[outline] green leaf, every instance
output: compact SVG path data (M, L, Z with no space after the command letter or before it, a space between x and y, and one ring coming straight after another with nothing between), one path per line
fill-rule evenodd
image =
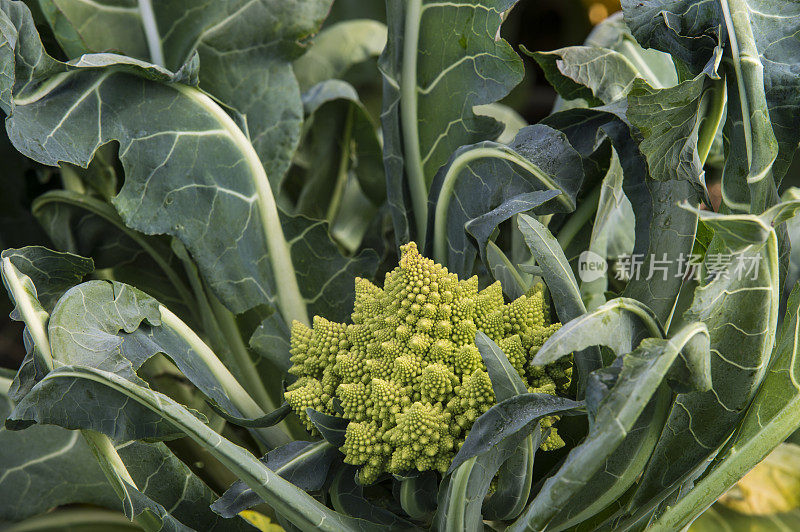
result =
M636 80L627 98L628 106L627 117L643 138L639 146L648 163L649 176L657 181L674 180L687 180L700 190L705 190L705 179L703 165L724 112L725 96L723 82L714 82L720 77L716 72L717 63L721 58L722 50L718 48L717 53L705 71L696 77L670 88L654 89L643 80ZM706 127L703 121L706 113L712 115Z
M330 489L331 503L339 512L378 524L390 530L420 530L414 524L400 517L388 510L373 503L364 497L364 488L356 482L357 467L346 465L339 469L332 481Z
M557 190L562 192L536 211L544 213L573 211L575 207L575 198L584 180L584 161L562 133L544 125L533 125L522 129L508 147L491 141L462 147L455 151L446 166L442 167L435 177L430 193L429 228L432 232L433 259L464 278L472 275L476 251L464 229L466 223L492 211L511 198L536 191Z
M632 254L635 241L635 218L630 200L623 191L623 172L616 151L612 151L612 156L608 171L602 182L599 200L588 248L600 260L607 261ZM605 293L608 287L608 272L594 280L582 280L580 287L581 297L588 310L593 310L606 302Z
M487 261L486 247L492 235L501 223L513 217L514 215L531 211L562 193L557 190L546 190L521 194L506 200L500 205L494 209L465 223L465 230L474 237L483 260Z
M780 4L771 4L762 0L750 0L745 4L746 11L751 23L757 52L764 69L763 74L766 100L773 131L778 145L778 154L772 170L778 180L786 174L800 143L800 135L797 130L796 123L797 114L800 109L800 96L798 76L800 72L800 61L796 52L800 39L800 7L796 3ZM754 142L760 140L754 137Z
M482 504L497 471L514 453L522 440L531 436L534 448L538 448L541 443L542 435L537 423L533 423L529 428L535 432L530 436L528 431L518 431L480 455L474 456L463 463L454 471L445 477L440 487L438 497L438 507L431 529L441 532L460 532L464 531L477 532L485 529L481 513Z
M120 155L127 181L113 203L128 226L146 233L167 233L179 237L192 253L210 285L230 308L238 312L272 299L284 291L284 311L304 318L303 302L290 295L296 283L290 267L285 273L269 264L281 256L284 267L289 263L288 248L282 235L276 207L261 163L243 132L213 100L192 87L164 82L180 81L180 76L143 62L111 54L84 56L74 65L59 64L44 54L41 44L28 21L30 15L22 4L2 3L2 7L15 17L23 39L17 42L16 55L4 58L5 64L16 64L17 90L7 102L9 135L18 150L45 164L55 165L60 161L87 165L98 147L114 139L120 142ZM214 239L205 238L208 225L214 226ZM240 243L234 248L219 248L235 241ZM40 60L28 62L27 55L36 55ZM147 105L148 113L142 113L137 105ZM30 78L36 83L23 85L24 78ZM160 186L146 186L154 179ZM186 175L194 178L187 184Z
M416 238L422 245L426 235L428 190L436 173L458 146L495 139L501 130L494 119L473 114L473 106L492 103L504 97L523 77L522 61L507 42L497 37L501 22L501 13L514 6L516 0L476 0L471 3L458 4L425 0L391 0L387 4L388 42L379 62L384 78L384 90L382 118L388 195L395 227L396 239L400 244Z
M715 238L705 259L705 273L717 275L711 281L695 290L694 301L683 317L688 321L702 321L708 327L711 345L711 371L712 387L711 391L680 394L676 397L666 426L631 504L631 509L644 511L679 486L690 472L699 467L725 442L742 418L754 397L767 371L774 342L779 302L777 236L771 220L752 215L727 215L698 211L701 220L715 231ZM723 257L715 268L709 265L712 254Z
M320 315L332 320L346 321L352 311L355 296L353 279L357 277L372 278L378 266L378 255L373 249L366 249L354 256L344 256L328 234L328 226L326 222L307 218L303 216L282 217L283 229L289 244L294 272L302 295L309 310L309 315ZM282 317L290 324L291 319L281 310Z
M728 111L729 138L735 134L738 138L734 142L745 157L745 167L729 166L728 171L746 176L751 187L768 189L765 184L758 185L769 173L771 165L777 183L785 175L800 140L794 121L800 101L797 89L800 64L796 53L800 8L793 3L772 3L761 0L734 0L721 4L699 4L682 0L665 0L639 5L631 0L626 0L622 3L626 19L636 37L643 45L671 53L688 66L693 75L701 71L718 39L731 43L731 57L726 65L729 100L731 104ZM753 190L757 201L763 202L765 190Z
M211 402L209 404L214 412L228 422L238 426L254 428L260 428L273 426L282 421L291 412L291 408L285 401L281 406L259 418L252 419L235 417L225 412Z
M29 278L35 287L34 297L38 299L45 311L50 312L58 300L67 290L81 282L85 276L94 271L94 265L92 260L76 254L56 252L40 246L30 246L19 249L6 249L0 254L0 258L9 260L20 274Z
M726 38L725 25L713 27L711 21L722 21L722 9L719 3L698 3L687 0L658 0L640 5L632 0L622 0L622 5L625 21L635 38L644 48L653 48L670 54L681 63L680 68L688 67L695 75L702 70L720 40Z
M657 181L647 176L636 184L624 185L626 194L634 207L636 218L636 242L633 255L643 259L638 276L628 282L622 295L642 302L652 309L668 331L675 317L679 295L684 283L681 267L692 252L698 217L694 212L682 209L678 204L689 201L692 205L700 204L696 189L687 181Z
M535 260L542 270L542 275L553 299L559 319L566 322L584 314L586 310L581 298L575 277L563 251L556 240L546 227L532 217L522 213L518 218L518 226Z
M573 46L546 52L528 52L536 61L543 70L548 81L558 92L561 97L568 100L581 98L594 105L607 104L626 96L638 75L638 70L625 56L616 51L595 46Z
M20 250L8 250L0 256L0 266L3 281L13 307L10 318L25 323L23 338L28 353L23 363L24 372L20 376L24 381L31 380L51 369L53 365L46 325L49 314L39 301L36 287L31 278L23 273L13 264L9 255L35 253L55 259L59 256L42 248L24 248ZM64 254L65 263L76 269L66 277L73 279L83 276L83 269L88 267L89 263L74 262L74 256ZM30 382L22 382L19 377L15 379L14 390L15 400L17 394L30 388ZM47 281L48 277L34 268L30 268L30 272ZM56 293L66 287L60 282L55 288ZM29 261L19 261L24 268L29 265Z
M788 292L800 278L800 218L795 218L788 220L786 224L788 236L791 244L791 250L789 258L788 270L784 288L784 292ZM800 199L800 189L794 187L790 187L782 194L782 201L787 201L795 199Z
M256 418L265 414L216 356L191 329L153 298L130 286L111 281L89 281L71 289L59 301L50 318L48 327L50 344L56 356L56 365L82 365L109 371L140 385L146 385L136 373L143 364L157 353L163 353L173 361L182 374L210 399L234 416ZM286 442L285 436L277 427L256 430L258 435L272 446Z
M301 150L297 153L298 167L290 175L290 179L299 181L292 186L302 186L296 205L296 213L332 222L341 209L342 197L349 178L354 175L365 198L376 206L385 202L385 183L381 147L377 127L360 101L354 88L344 81L331 79L313 86L303 96L306 112L309 117ZM365 225L369 224L370 218L366 216Z
M668 414L669 394L657 392L655 398L646 406L625 438L612 454L607 457L600 470L591 477L570 500L569 504L552 519L550 526L554 530L563 530L590 520L604 521L604 513L616 510L626 501L625 493L640 477L660 436Z
M682 499L663 514L657 523L661 526L670 526L674 523L687 521L699 511L725 492L748 471L761 461L776 447L800 426L799 408L800 394L796 376L799 369L796 354L800 338L798 334L798 308L800 304L800 285L796 285L791 294L787 306L787 313L783 320L771 359L771 365L762 385L745 415L732 441L727 444L709 468L709 473Z
M532 280L532 275L540 275L540 269L529 265L521 264L515 267L498 246L490 240L487 244L486 262L488 268L495 279L501 282L504 294L511 300L517 299L529 291ZM527 270L523 270L523 268L536 268L536 272L532 273Z
M292 71L292 61L303 52L303 41L318 29L330 8L331 0L296 1L260 0L256 1L206 2L200 6L193 1L155 2L147 10L135 0L114 1L104 0L88 5L80 0L45 0L40 3L56 36L70 57L111 50L176 70L196 51L200 60L200 87L246 117L248 133L269 177L275 192L288 167L298 142L303 115L299 89Z
M141 527L127 519L123 514L99 509L70 509L52 512L31 518L6 528L6 532L45 532L55 530L79 530L83 532L115 532L140 531Z
M18 46L16 60L17 76L29 75L42 84L34 89L19 84L8 123L14 145L33 158L52 166L63 160L86 165L99 146L113 139L120 142L120 158L126 171L126 183L113 203L128 226L148 234L165 233L179 237L192 254L210 287L232 311L239 312L263 303L277 303L285 318L306 321L306 300L311 300L312 312L326 314L332 304L342 305L348 298L330 292L344 285L331 277L341 276L348 268L367 276L375 257L368 252L353 258L342 257L321 223L299 218L281 219L258 156L241 129L212 99L194 88L175 83L189 75L188 71L174 75L153 65L111 54L83 56L79 62L66 66L42 55L41 44L28 25L21 25L27 48ZM28 66L26 55L36 53L42 57L34 70ZM26 13L15 4L10 4L21 21ZM134 102L147 106L148 112L143 114ZM304 295L300 295L297 277L301 277ZM286 239L280 224L286 224Z
M0 496L6 502L0 510L0 520L18 521L58 506L76 503L93 504L124 511L131 517L131 499L122 503L110 485L81 434L58 427L41 425L15 432L0 427ZM130 495L162 509L169 508L170 519L176 519L185 525L204 530L243 530L251 528L241 520L223 520L208 508L215 497L212 491L163 444L147 444L139 442L127 442L118 445L116 449L136 484L141 487L141 491L130 488ZM0 389L0 419L5 419L13 407ZM20 530L28 530L28 521L18 526ZM49 523L57 527L57 520Z
M523 438L531 433L538 421L543 417L554 415L580 414L583 403L552 395L537 393L525 393L513 396L494 405L477 419L470 430L465 441L454 458L448 470L448 474L454 471L467 461L490 450L495 446L515 435L522 434Z
M26 323L25 342L33 351L27 357L13 384L13 391L19 407L38 393L34 382L41 378L40 385L55 365L46 328L48 323L49 315L41 306L35 296L35 289L30 278L21 274L6 257L3 261L3 277L12 299L20 303L19 317ZM131 519L135 519L147 529L179 530L183 527L163 506L138 490L118 451L107 437L90 430L84 430L81 435L89 445L112 489L123 502L123 509ZM157 419L152 427L144 426L139 428L155 437L169 436L170 428L159 425ZM14 420L12 415L5 419L5 427L21 429L33 424L32 420ZM182 473L180 481L185 490L189 485L189 476ZM48 413L58 419L64 419L66 414L62 411ZM90 415L83 407L79 406L81 416ZM153 471L147 470L147 480L153 476ZM75 395L67 400L63 403L75 402ZM162 465L166 460L159 458L157 462ZM136 457L137 462L142 462L144 457ZM64 406L58 399L59 406ZM33 363L32 371L29 361Z
M168 242L162 237L144 235L127 227L112 206L94 197L67 190L55 190L38 197L32 204L32 213L45 229L57 248L93 259L97 270L113 269L113 279L135 285L145 292L157 294L166 305L190 313L196 306L195 300L182 273L182 266L171 250Z
M265 359L278 369L284 373L291 367L290 354L290 332L289 328L277 312L274 312L259 325L254 332L249 341L250 347L259 355Z
M432 471L417 474L413 474L407 477L401 477L395 474L395 481L400 481L399 497L399 501L403 510L413 519L420 520L426 520L437 509L436 500L439 489L439 481L438 474Z
M646 80L652 87L670 87L676 85L678 81L673 60L669 54L652 49L642 48L631 33L623 18L623 13L618 11L607 18L599 24L595 26L585 41L585 45L611 49L624 55L636 68L639 76Z
M492 383L492 389L497 401L503 401L512 397L529 392L525 382L513 367L504 353L484 332L478 330L475 341Z
M478 115L484 115L493 118L504 125L504 129L495 141L502 144L507 144L511 143L520 130L530 124L513 108L500 103L493 103L477 106L473 110Z
M688 199L697 202L697 192L688 184L675 181L660 183L648 176L647 163L639 150L637 132L633 138L627 123L627 100L619 100L613 104L593 109L572 109L556 113L542 122L565 132L573 146L587 159L595 158L600 136L610 138L619 157L624 174L624 190L635 211L636 245L633 253L644 258L642 269L646 274L629 282L625 292L626 296L638 299L653 309L668 329L683 280L676 270L682 252L686 256L691 252L696 223L694 215L679 208L676 204ZM635 41L619 16L615 16L597 27L585 44L612 49L624 55L650 85L659 89L676 85L675 70L669 55L656 51L642 49ZM664 274L647 278L651 268L661 267L665 264L668 268ZM602 88L606 82L614 84L614 77L598 82ZM656 260L665 262L656 265Z
M349 420L345 418L326 414L308 408L306 411L315 428L316 428L326 441L337 448L343 447L345 441L345 433Z
M511 457L501 465L497 475L497 485L494 492L484 505L482 513L486 519L513 519L520 514L528 500L532 488L534 459L537 448L533 446L534 435L527 435L520 443ZM525 382L513 367L504 353L491 339L482 332L478 330L475 341L490 377L496 400L501 401L528 392Z
M222 437L186 409L167 396L137 385L112 373L92 368L64 366L48 374L31 393L41 395L42 401L31 405L30 409L17 407L8 419L19 423L23 416L30 421L35 417L73 424L80 424L85 429L101 429L108 435L131 433L128 428L165 426L176 428L206 449L227 468L241 479L271 506L297 526L327 531L340 531L363 530L367 522L346 517L332 511L298 488L273 472L247 451ZM79 397L81 389L92 391L94 399L81 398L81 402L67 412L66 405ZM129 427L127 417L136 422ZM53 402L46 402L44 397L51 397Z
M387 29L384 23L364 18L353 20L345 20L325 27L313 40L308 51L294 62L293 68L302 92L323 81L336 78L342 78L350 68L371 58L378 56L385 46L387 38Z
M634 255L643 258L642 274L628 282L623 295L640 301L652 309L664 324L669 325L684 278L677 274L681 255L688 256L691 252L698 219L694 213L681 208L678 204L687 200L696 205L699 201L696 191L689 182L671 180L662 182L649 178L646 161L633 137L628 124L624 121L626 106L624 100L608 106L590 109L570 109L550 115L542 122L564 132L573 146L587 160L593 160L600 152L598 138L609 138L619 158L624 177L623 189L633 207L635 215L635 240ZM648 275L652 267L654 276Z
M552 363L574 351L579 351L591 346L607 346L618 356L632 352L644 338L663 338L666 334L652 311L636 300L625 298L616 298L603 305L568 322L552 335L537 352L531 361L531 365L542 366Z
M571 268L558 242L542 224L532 217L522 214L518 218L517 224L533 257L542 269L542 275L552 297L559 318L563 323L567 323L586 313L586 309L582 300L579 289ZM602 358L599 350L592 344L575 352L575 366L577 370L578 394L581 397L590 372L602 366Z
M163 326L159 302L134 287L111 281L89 281L71 289L61 298L53 311L48 324L50 343L60 365L84 365L113 372L138 384L145 384L136 373L143 363L158 353L163 353L173 360L181 372L207 396L228 411L241 415L212 370L185 339L173 329Z
M588 434L581 444L573 448L558 471L546 480L541 490L519 519L510 527L510 531L542 529L561 511L565 509L570 502L603 466L605 462L625 439L652 398L663 409L668 407L669 391L662 385L662 381L682 350L686 349L692 357L708 359L709 354L708 333L704 324L698 322L685 327L670 339L654 338L645 339L636 350L622 356L620 373L614 385L596 406L590 408L595 412ZM600 510L627 490L635 479L627 478L628 485L615 485L610 497L603 498L604 492L598 492L596 483L591 492L601 496L593 511L587 512L587 517ZM579 505L587 506L585 498ZM587 403L592 395L587 392Z
M35 424L58 425L71 430L88 429L106 434L117 443L137 439L148 441L168 440L185 436L180 429L167 421L160 415L137 403L130 404L126 397L90 380L67 381L63 379L52 381L48 380L51 371L19 401L4 423L9 430L23 430ZM191 410L191 414L205 423L207 419L199 412ZM95 369L90 367L76 366L87 372ZM122 377L117 377L130 382Z
M325 482L332 464L340 455L337 449L324 440L316 442L294 441L270 451L261 460L270 470L303 490L312 491L319 490ZM240 480L234 483L211 507L213 511L227 518L233 518L242 511L253 507L264 502L260 496Z
M0 521L19 521L59 505L77 502L90 502L111 507L119 506L119 498L108 487L106 479L79 433L55 427L42 426L15 433L0 426L0 483L0 496L4 502L0 510ZM13 404L5 395L6 390L0 390L0 419L4 420L13 408ZM28 489L23 491L19 488L26 485Z

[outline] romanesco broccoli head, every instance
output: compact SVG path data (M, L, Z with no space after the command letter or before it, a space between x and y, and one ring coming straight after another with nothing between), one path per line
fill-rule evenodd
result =
M361 482L373 482L382 472L403 473L412 469L445 471L476 419L496 403L488 373L475 343L476 330L482 331L499 344L532 393L564 394L571 382L571 361L565 360L540 368L527 364L545 340L561 326L549 322L541 286L506 305L499 281L479 292L477 277L461 281L445 268L420 255L414 242L401 247L400 266L387 274L383 289L364 279L356 279L352 324L335 323L316 316L311 329L296 321L292 326L290 371L299 378L286 389L285 399L310 430L316 432L305 411L309 408L349 419L342 451L347 463L360 466ZM554 428L541 448L554 449L564 445ZM549 418L542 423L550 427L558 418Z

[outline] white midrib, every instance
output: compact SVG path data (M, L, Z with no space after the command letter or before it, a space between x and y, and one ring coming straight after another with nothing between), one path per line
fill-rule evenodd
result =
M752 141L750 123L749 105L747 99L747 88L744 81L741 69L739 49L735 28L732 19L729 5L727 0L720 0L720 3L730 42L734 69L736 75L740 102L742 110L743 129L744 133L748 166L752 163Z
M255 402L206 343L189 327L177 316L163 305L159 305L159 310L163 325L175 331L194 351L221 385L236 407L247 417L262 417L265 413Z
M258 207L274 277L279 307L282 315L289 325L294 320L309 325L305 300L300 293L288 244L285 239L272 189L262 164L250 141L227 113L209 97L196 88L173 82L171 86L200 106L217 120L235 145L244 155L251 174L258 201ZM55 89L71 72L66 72L53 77L24 98L15 99L15 105L27 105L37 102Z
M527 160L520 156L515 156L499 149L488 147L483 147L467 151L458 156L451 164L447 171L442 183L435 209L433 244L434 254L434 260L440 264L447 264L447 244L446 233L447 213L455 186L459 176L466 165L481 158L495 158L508 161L520 167L535 176L549 189L562 191L555 199L566 206L570 211L574 209L574 205L558 185L538 168Z
M746 3L739 0L720 0L721 7L730 42L734 69L737 80L740 103L742 110L743 132L745 139L748 167L747 183L751 185L761 182L769 176L772 163L774 162L774 155L770 163L761 168L754 175L753 161L756 157L753 144L753 128L758 129L764 128L760 121L751 122L751 106L758 112L759 105L752 105L751 98L758 98L758 92L751 92L746 82L742 66L743 61L758 69L758 77L763 85L763 65L757 56L758 52L755 44ZM754 135L759 139L765 132L758 132ZM774 134L771 128L766 127L770 134ZM768 115L768 108L762 110ZM739 36L742 40L743 46L739 42ZM735 20L731 12L737 15ZM758 198L753 197L751 203ZM761 204L759 211L764 208Z
M49 338L45 329L45 323L32 303L20 279L21 274L11 262L9 257L2 258L2 269L3 277L8 284L20 313L22 318L30 333L34 344L45 359L48 369L52 370L53 366Z
M160 35L158 29L154 11L152 5L151 0L138 0L139 12L152 63L160 66L165 67L165 59Z
M144 389L115 374L92 368L75 368L71 371L62 371L57 377L83 379L99 383L126 396L166 420L204 448L273 507L290 518L295 517L295 523L303 530L357 531L355 528L346 528L339 522L325 523L329 515L339 516L304 491L279 476L248 451L228 440L190 413L181 405L170 398L149 390L142 393Z
M6 256L2 261L2 276L5 280L20 311L21 316L35 344L45 361L49 371L53 370L53 358L48 335L45 329L49 316L44 310L40 312L35 309L28 296L20 279L20 273ZM108 437L93 431L82 430L81 432L89 445L94 450L104 472L112 483L123 480L132 486L136 486L122 460Z
M415 218L417 238L421 247L424 247L427 221L427 185L422 162L418 125L417 63L419 34L422 8L422 0L408 0L406 6L400 86L400 117L403 143L404 160Z
M244 155L251 174L258 199L258 209L263 228L276 288L279 309L285 321L289 324L296 320L307 325L309 324L305 301L300 292L289 248L280 222L278 210L267 175L260 160L251 143L229 115L222 110L212 99L197 89L181 84L172 84L174 88L192 100L219 121L236 146Z

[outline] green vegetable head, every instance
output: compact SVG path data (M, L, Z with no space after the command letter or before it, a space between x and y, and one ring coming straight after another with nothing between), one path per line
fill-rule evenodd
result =
M364 279L357 279L352 324L333 323L317 315L311 329L296 321L292 327L290 373L299 377L286 391L285 398L313 433L314 428L305 411L309 408L348 419L345 444L341 448L347 463L361 466L361 480L368 484L384 472L401 473L412 469L445 471L475 420L495 403L491 382L475 342L476 330L481 330L499 344L532 393L565 394L571 380L571 363L567 361L544 367L529 366L529 361L546 339L560 327L560 323L550 323L541 285L506 305L499 281L479 292L477 276L463 281L440 265L420 255L414 242L401 247L400 265L387 275L383 290ZM541 447L552 450L564 445L554 428Z

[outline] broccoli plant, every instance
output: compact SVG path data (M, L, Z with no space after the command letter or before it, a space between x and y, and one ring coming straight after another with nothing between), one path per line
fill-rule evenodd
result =
M345 463L361 466L359 479L369 485L383 472L399 474L414 470L446 472L471 425L496 402L490 378L474 340L478 329L498 344L531 393L567 394L571 378L571 364L565 358L545 367L529 366L530 359L561 324L548 324L541 287L505 305L500 281L478 292L478 276L461 281L446 269L421 256L413 242L401 247L400 266L388 273L383 290L365 279L356 279L353 324L345 325L315 317L313 330L298 321L293 323L291 340L292 366L288 372L299 377L287 390L284 397L312 433L317 432L306 411L310 409L349 420L342 449ZM540 447L547 449L562 448L564 444L554 428ZM541 422L543 428L552 426L551 417Z
M0 523L13 529L276 530L683 530L800 426L798 254L792 252L800 206L796 154L800 138L800 7L795 1L622 0L622 11L597 25L582 46L529 52L500 27L520 14L515 0L357 2L352 0L0 0L0 107L4 115L0 270L26 355L14 367L0 370ZM527 72L521 54L529 56L559 95L551 114L529 126L511 105Z

